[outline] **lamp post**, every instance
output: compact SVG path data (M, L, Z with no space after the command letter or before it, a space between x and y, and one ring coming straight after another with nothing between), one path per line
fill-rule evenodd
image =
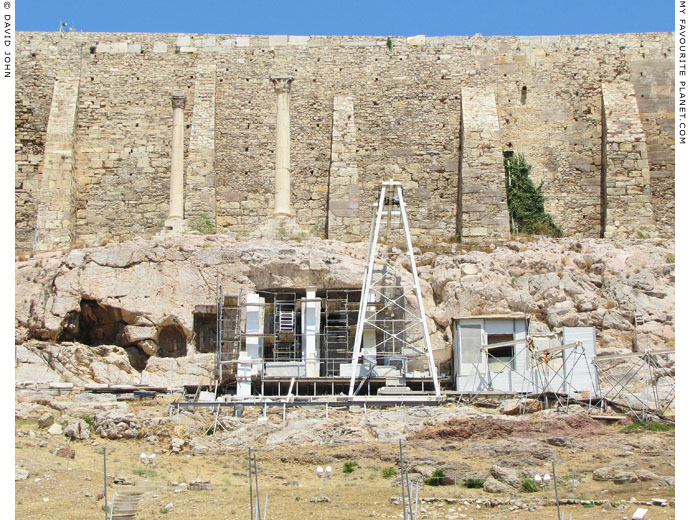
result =
M146 471L146 475L150 477L150 471L149 466L152 465L156 457L157 456L153 453L147 456L146 453L142 452L139 457L140 462L146 466L147 466Z
M324 481L324 488L327 488L327 484L329 476L332 472L332 468L328 465L325 469L320 466L318 466L316 470L317 475L318 477L323 479Z

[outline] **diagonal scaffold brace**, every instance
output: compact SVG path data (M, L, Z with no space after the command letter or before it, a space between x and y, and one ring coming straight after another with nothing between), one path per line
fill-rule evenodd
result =
M377 360L414 357L425 358L429 373L433 381L435 395L440 398L440 388L430 340L411 239L407 214L400 182L390 180L382 183L378 202L371 226L367 259L363 280L360 304L352 357L352 370L348 396L354 396L362 350L363 337L365 329L375 332L382 340L375 343ZM398 273L396 260L401 256L407 256L413 283L402 281L407 278ZM404 375L406 364L401 369ZM405 301L412 302L411 308Z

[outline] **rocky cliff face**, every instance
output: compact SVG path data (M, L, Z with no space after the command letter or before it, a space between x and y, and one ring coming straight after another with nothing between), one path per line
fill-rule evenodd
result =
M361 283L367 245L318 240L295 242L267 241L239 242L227 235L189 235L185 237L134 241L87 249L75 249L66 254L46 253L16 264L15 341L17 348L17 380L61 380L77 382L174 384L184 377L188 383L206 381L211 375L213 355L196 352L193 331L193 310L196 305L214 305L217 287L275 288L316 286L320 288L358 288ZM674 344L674 243L665 241L641 240L552 239L533 241L515 241L484 251L463 249L463 244L446 244L416 255L433 346L440 356L448 356L452 339L451 324L454 317L503 312L525 312L532 315L532 332L553 330L563 326L596 326L599 351L672 348ZM645 320L634 335L634 315L637 311ZM404 276L411 276L405 258L399 263Z

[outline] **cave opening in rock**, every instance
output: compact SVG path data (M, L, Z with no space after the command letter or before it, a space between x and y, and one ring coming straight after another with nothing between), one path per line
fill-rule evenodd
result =
M90 346L109 345L119 345L122 328L126 325L123 320L120 309L102 304L94 300L82 299L80 303L80 309L77 324L74 331L74 339L79 342Z
M184 331L177 325L172 324L165 326L159 331L158 342L159 347L156 355L160 357L184 357L187 353L187 343Z

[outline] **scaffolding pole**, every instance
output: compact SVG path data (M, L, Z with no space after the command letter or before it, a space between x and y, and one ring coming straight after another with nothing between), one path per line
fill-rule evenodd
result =
M372 223L367 259L362 288L356 332L353 347L349 396L353 396L358 375L364 329L368 328L382 334L383 340L375 344L377 358L401 358L401 376L405 378L406 366L405 357L412 352L425 359L434 385L435 396L440 397L440 388L432 351L411 239L401 183L390 180L382 183L376 211ZM412 285L405 285L396 271L394 260L402 254L407 256L412 277ZM395 245L392 239L397 231L399 239L404 237L404 253L397 253L393 251ZM413 312L404 305L406 295L416 303L417 313ZM383 218L386 223L385 235L380 232ZM372 305L375 310L370 316L368 312ZM388 280L392 278L396 283L391 285Z

